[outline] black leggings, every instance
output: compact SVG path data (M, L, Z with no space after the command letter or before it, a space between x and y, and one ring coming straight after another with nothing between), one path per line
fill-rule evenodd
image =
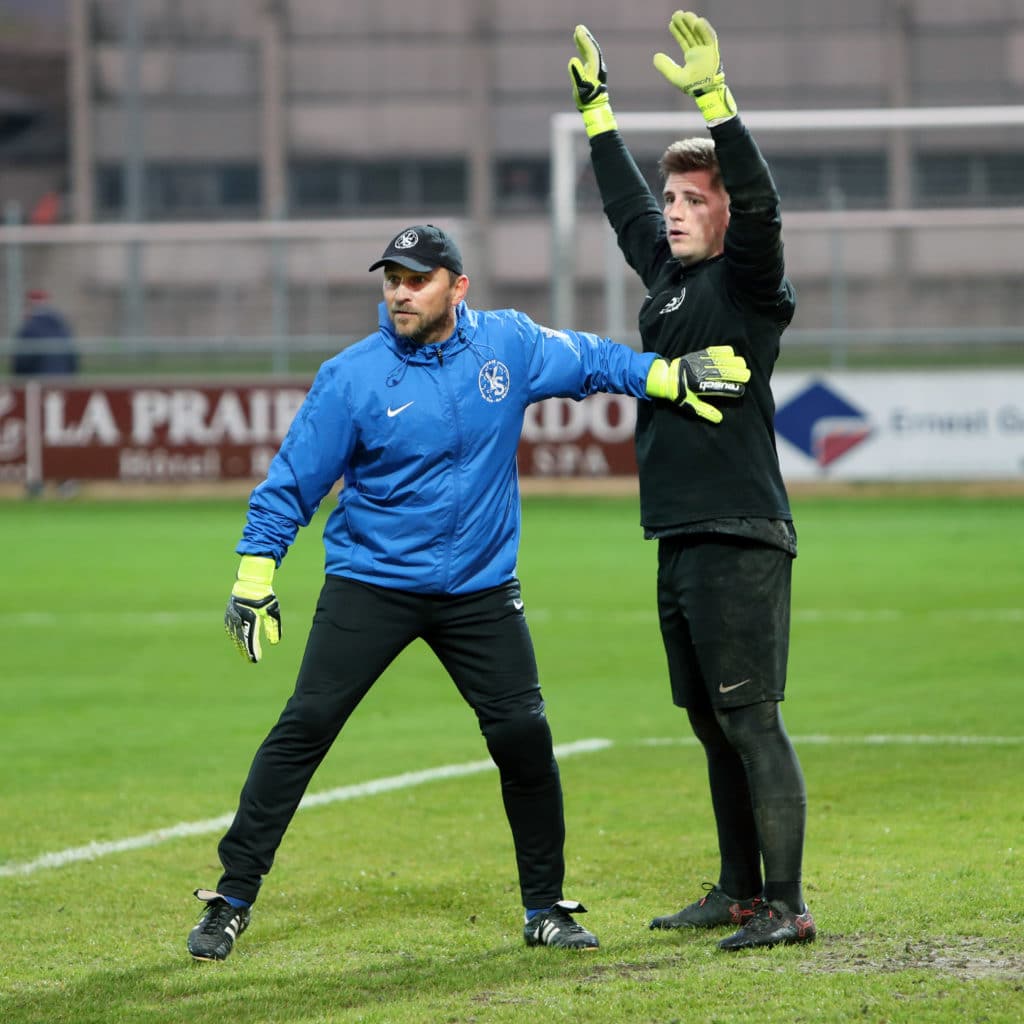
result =
M491 756L498 768L504 806L512 833L524 907L542 909L561 899L564 873L564 818L560 779L538 679L532 642L524 617L518 582L465 596L421 595L389 590L338 577L326 577L293 694L255 756L234 819L218 848L224 870L217 891L253 903L285 832L314 773L354 709L394 658L416 638L422 638L433 650L474 712Z
M731 895L742 899L762 892L762 858L763 862L765 898L799 903L806 815L806 791L800 763L783 724L778 702L770 701L729 709L713 709L706 705L686 709L693 729L705 750L721 860L720 887Z

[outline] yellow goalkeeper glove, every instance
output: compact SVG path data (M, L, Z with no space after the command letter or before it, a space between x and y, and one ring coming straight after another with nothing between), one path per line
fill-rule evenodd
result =
M585 25L577 25L573 36L579 55L570 60L568 68L576 106L583 116L586 133L590 137L617 129L617 124L610 106L607 85L607 70L600 47Z
M745 392L745 385L751 375L744 358L736 354L731 346L713 346L669 361L662 358L656 359L649 370L646 382L646 392L649 397L667 399L684 409L688 408L699 417L715 424L722 422L723 414L719 409L702 399L706 397L725 398L741 398Z
M735 101L725 81L716 33L708 21L692 12L676 11L670 21L670 30L683 51L684 65L680 65L664 53L655 53L653 60L654 66L669 82L693 98L708 124L714 124L733 117L737 112Z
M224 617L225 630L242 656L252 663L257 663L261 657L260 631L265 631L267 640L273 645L279 643L281 635L281 618L279 605L272 588L275 560L269 557L247 555L242 557Z

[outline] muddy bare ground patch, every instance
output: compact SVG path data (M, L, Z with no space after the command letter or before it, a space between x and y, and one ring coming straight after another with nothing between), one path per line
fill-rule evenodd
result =
M819 933L817 941L804 949L805 955L798 960L786 958L784 968L781 963L771 964L772 952L759 950L751 955L765 958L757 963L762 967L799 971L809 974L835 973L870 974L890 974L913 970L927 970L964 981L983 978L1016 979L1024 992L1024 954L1007 953L998 947L996 940L976 937L951 937L947 939L922 939L888 949L880 949L877 939L862 935L823 935ZM627 978L655 979L665 970L680 968L684 958L677 954L645 962L619 962L595 965L587 977L590 982Z
M946 939L922 939L882 952L865 937L854 934L843 936L819 936L813 958L799 964L799 969L809 973L827 971L838 973L889 973L910 970L929 970L966 980L985 977L1015 978L1024 986L1024 955L1004 952L993 939L957 936Z

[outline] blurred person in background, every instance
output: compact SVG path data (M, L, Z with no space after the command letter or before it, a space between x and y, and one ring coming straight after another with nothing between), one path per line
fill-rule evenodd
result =
M238 553L242 555L224 626L246 660L261 660L261 631L272 645L281 639L281 618L272 578L293 541L340 478L345 482L324 529L326 574L293 694L253 760L233 822L218 845L223 872L215 890L195 890L205 907L186 944L196 960L224 960L250 921L250 910L310 779L360 701L396 656L418 637L429 645L474 713L499 775L504 808L511 829L525 919L526 945L593 949L599 940L573 919L586 908L563 897L565 827L561 784L516 569L521 518L516 457L526 406L556 395L578 399L599 391L663 400L672 411L720 421L722 414L697 393L739 398L749 371L723 346L671 363L588 333L548 330L516 310L477 311L465 305L469 284L455 240L433 225L416 225L397 234L369 270L384 269L377 331L323 363L264 480L253 492Z
M10 368L14 377L28 377L77 374L79 368L79 357L74 341L74 333L67 319L52 303L49 293L41 289L32 289L26 293L26 305L24 317L16 333ZM40 479L27 479L26 492L29 497L36 497L42 494L45 482ZM71 497L77 490L77 482L72 480L60 480L58 484L58 493L64 497Z
M785 274L778 195L766 163L742 121L724 77L716 34L705 18L677 10L669 26L682 51L683 65L659 52L653 62L668 81L693 98L704 116L711 137L686 138L670 145L659 161L664 190L659 203L621 139L609 101L607 71L599 45L584 25L577 26L574 37L579 55L568 64L573 93L589 136L591 160L607 216L626 259L648 288L638 317L643 348L673 358L721 341L747 360L752 374L746 399L715 431L702 424L682 432L680 420L657 403L640 406L636 435L642 521L647 538L658 540L658 609L674 704L684 709L706 756L720 855L718 884L705 883L705 895L675 913L653 919L651 929L734 927L736 932L717 943L724 951L813 941L817 931L801 890L807 800L802 769L780 715L788 659L792 564L797 548L790 506L776 453L771 375L795 307L795 293Z
M40 288L27 291L25 314L15 336L15 345L11 362L11 372L13 376L72 375L79 371L79 358L74 342L73 331L67 319L53 304L48 292Z

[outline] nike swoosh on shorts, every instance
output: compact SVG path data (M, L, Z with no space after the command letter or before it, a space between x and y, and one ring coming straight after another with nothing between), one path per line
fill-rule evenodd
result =
M745 685L751 681L749 677L737 683L731 684L727 686L724 684L720 684L718 689L720 693L724 694L728 693Z

